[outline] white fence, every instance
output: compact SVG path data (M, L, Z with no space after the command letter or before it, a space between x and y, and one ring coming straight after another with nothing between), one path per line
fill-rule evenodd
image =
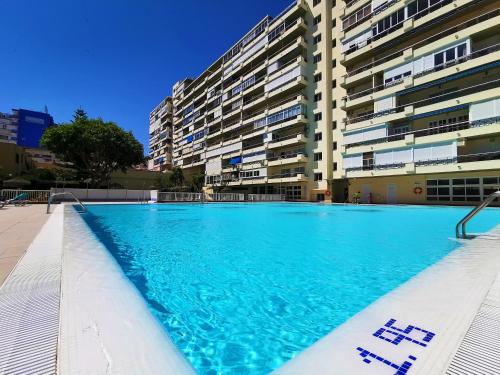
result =
M154 201L155 195L151 190L106 189L88 189L66 188L53 188L50 190L35 190L5 189L1 190L0 195L6 199L11 199L23 193L28 195L27 200L34 203L47 203L50 194L68 192L72 193L79 199L83 201L127 201L144 202L152 200ZM286 196L278 194L250 194L228 193L195 193L173 192L157 192L157 202L241 202L248 201L252 202L267 201L284 201ZM58 198L58 200L71 200L70 196Z
M142 202L151 200L151 190L140 190L118 189L89 189L67 188L53 188L50 193L56 193L69 192L74 194L79 199L83 201L133 201Z
M159 192L158 195L158 202L194 202L201 201L202 197L202 193L192 193L172 192Z
M284 201L285 199L285 195L277 194L248 194L247 199L249 201Z
M224 201L245 201L245 194L224 193L214 193L210 194L205 194L205 200L208 201L215 201L219 202Z
M7 200L12 199L17 196L21 194L27 194L26 200L35 203L47 203L50 194L50 190L31 190L9 189L4 189L0 191L0 196L4 197Z

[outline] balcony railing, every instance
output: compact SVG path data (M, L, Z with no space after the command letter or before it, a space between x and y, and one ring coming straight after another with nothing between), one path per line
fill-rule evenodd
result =
M459 155L453 158L437 159L431 159L423 161L419 161L415 162L415 166L428 166L446 164L464 163L473 162L485 161L496 160L500 160L500 151L492 151L494 152L479 153L473 154Z
M349 55L362 48L390 34L403 27L404 22L410 19L416 19L420 18L441 8L452 3L454 0L443 0L438 3L433 5L428 8L416 13L410 17L407 18L385 30L367 39L363 45L357 44L348 50L344 52L345 55Z
M303 156L307 157L307 153L304 151L294 151L296 152L287 153L282 155L278 155L272 154L267 157L267 160L270 161L284 160L294 158L299 156Z
M272 175L268 177L269 179L282 178L286 178L297 177L298 175L302 175L306 177L307 177L307 174L304 172L291 172L287 173L284 173Z
M412 106L415 108L419 108L427 105L434 104L478 92L499 87L500 85L500 79L491 80L491 81L446 93L409 103L397 106L397 107L386 110L380 112L372 113L352 118L347 118L347 124L351 124L356 123L391 114L403 112L406 107Z
M348 71L345 77L350 77L385 63L403 55L404 51L410 48L414 50L453 34L486 21L499 15L500 15L500 9L496 9L494 10L445 30L413 44L389 55L376 60L366 65Z
M297 133L296 133L289 135L274 138L268 142L270 143L274 143L281 142L286 140L293 139L297 138L297 136L302 135L306 136L305 135L305 134L301 132Z
M472 122L468 121L457 123L438 126L425 129L390 135L386 137L379 138L344 145L347 148L351 148L361 146L369 145L392 142L402 140L408 135L414 135L414 138L452 132L485 126L500 123L500 117L494 117L486 119L478 120Z
M500 160L500 151L493 151L493 152L459 155L455 157L423 160L415 161L415 166L421 167L424 166L430 166L451 164L486 161L496 160ZM363 166L346 168L344 169L349 172L369 170L376 170L397 169L402 168L407 164L403 162L381 165L376 165L373 159L367 159L363 160Z
M413 77L414 79L422 77L427 75L444 69L459 64L478 58L482 57L500 50L500 43L487 47L471 53L471 54L462 56L435 66L433 68L427 69L423 71L416 74L401 78L401 79L396 81L389 84L384 84L376 86L372 88L361 91L357 93L346 96L343 98L347 101L355 100L355 99L381 91L387 88L395 86L403 82L404 78Z

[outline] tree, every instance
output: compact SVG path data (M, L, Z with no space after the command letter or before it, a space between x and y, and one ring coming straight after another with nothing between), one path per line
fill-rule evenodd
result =
M201 192L204 185L205 179L205 175L203 174L194 174L192 177L192 186L195 192Z
M182 169L178 167L174 167L172 170L171 179L175 187L182 188L183 184L184 184L185 178L183 174Z
M143 147L130 132L126 132L113 122L106 122L101 119L89 119L82 109L76 111L72 122L48 128L42 136L41 144L63 160L72 164L77 171L81 179L88 178L92 187L98 187L109 182L112 172L119 170L126 172L127 168L144 162Z
M76 121L84 120L82 121L88 120L88 117L86 113L83 109L79 108L80 109L75 110L75 112L73 116L73 122L78 122Z

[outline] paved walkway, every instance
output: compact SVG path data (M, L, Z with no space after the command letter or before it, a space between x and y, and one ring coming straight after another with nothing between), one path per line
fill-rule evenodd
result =
M41 204L31 205L18 207L8 206L0 209L0 287L19 260L24 254L31 243L49 216L45 213L46 205Z

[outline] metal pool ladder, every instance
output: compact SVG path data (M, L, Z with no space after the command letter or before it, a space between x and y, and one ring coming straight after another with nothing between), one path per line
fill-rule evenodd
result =
M462 219L457 223L456 228L456 237L466 239L474 237L472 236L468 236L466 233L466 225L470 219L471 219L480 211L487 206L494 200L498 197L500 197L500 190L491 194L481 203L470 212Z
M77 203L78 203L84 212L87 212L87 209L85 205L71 192L63 192L61 193L55 193L51 194L48 200L47 209L47 214L51 213L50 212L50 208L52 201L54 197L64 195L68 195L72 196Z

